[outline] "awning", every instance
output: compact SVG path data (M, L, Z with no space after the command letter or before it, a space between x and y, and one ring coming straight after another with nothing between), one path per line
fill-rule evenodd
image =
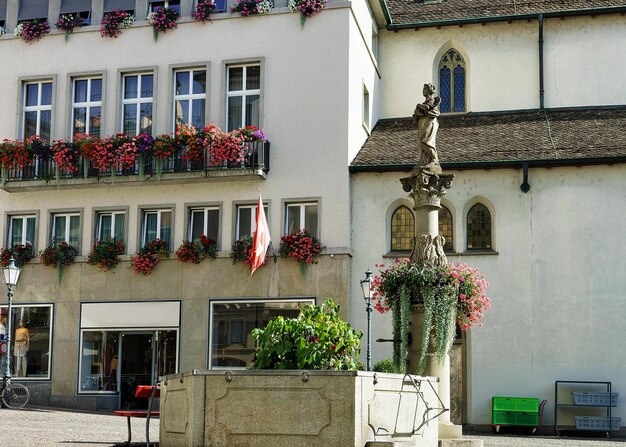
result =
M7 0L0 0L0 21L6 20L6 14L7 4Z
M123 11L134 10L135 8L135 0L105 0L104 5L104 12L109 12L118 9Z
M60 11L61 14L74 13L82 12L91 10L91 0L62 0Z
M18 16L18 20L28 20L38 18L47 18L48 14L48 0L20 0L20 7Z

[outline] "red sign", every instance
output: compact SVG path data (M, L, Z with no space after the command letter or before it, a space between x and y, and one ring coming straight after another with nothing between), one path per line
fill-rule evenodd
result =
M1 342L0 343L0 355L6 355L7 353L7 343L3 341Z

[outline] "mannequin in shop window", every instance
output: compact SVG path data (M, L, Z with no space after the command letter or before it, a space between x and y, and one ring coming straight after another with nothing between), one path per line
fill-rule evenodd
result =
M15 376L26 376L27 362L27 354L29 350L30 342L30 335L29 331L25 326L25 322L21 320L18 327L15 332L14 352L15 360Z
M7 326L7 320L5 316L0 317L0 372L3 372L6 362L6 355L1 353L6 351L6 346L2 346L7 343L6 342L7 337L8 333Z

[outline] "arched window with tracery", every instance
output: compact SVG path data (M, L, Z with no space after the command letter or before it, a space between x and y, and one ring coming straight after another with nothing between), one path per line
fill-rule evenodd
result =
M466 111L465 97L466 93L466 64L462 55L456 49L450 49L445 52L440 61L438 69L439 75L439 96L441 97L440 110L443 113L456 112L462 112Z
M478 203L471 207L467 216L467 250L479 250L492 249L492 228L491 215L487 207L482 204Z
M415 235L415 222L413 214L406 206L401 206L394 211L391 220L391 251L410 251L412 240Z
M449 209L442 205L442 206L438 213L439 227L439 234L444 237L445 241L444 246L444 250L451 251L453 250L453 220L452 215Z

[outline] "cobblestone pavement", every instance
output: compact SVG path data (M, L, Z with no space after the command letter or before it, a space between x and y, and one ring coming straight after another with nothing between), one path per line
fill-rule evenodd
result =
M20 410L12 410L0 408L0 447L42 447L63 446L72 447L95 446L106 447L121 446L127 438L127 423L125 417L116 417L111 414L74 412L52 409L42 409L28 408ZM530 436L486 435L465 436L469 439L482 439L485 447L626 447L626 439L609 439L599 438L591 439ZM145 446L145 419L132 418L133 434L133 447ZM151 420L150 441L158 441L158 419Z

